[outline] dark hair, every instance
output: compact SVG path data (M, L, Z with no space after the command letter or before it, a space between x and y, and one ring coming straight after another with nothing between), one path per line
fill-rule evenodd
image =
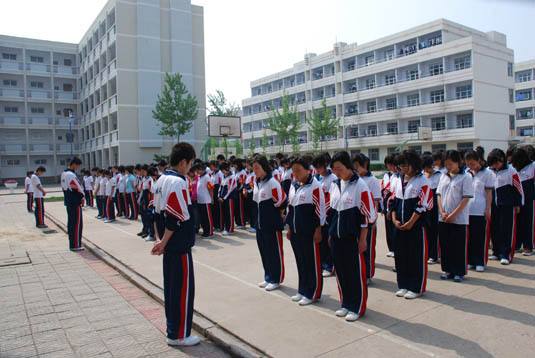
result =
M46 168L43 166L39 166L36 170L35 172L44 172L42 173L46 172Z
M284 154L279 152L279 154L278 152L275 156L276 159L281 160L286 157L285 156Z
M170 157L169 155L170 165L173 167L177 166L183 159L189 162L194 159L196 155L195 150L191 144L185 142L181 142L174 145L171 152Z
M487 158L487 162L489 166L491 166L499 162L506 164L506 156L502 149L496 148L489 153L489 154Z
M349 153L345 151L342 151L335 153L331 160L331 166L333 166L335 162L339 162L348 169L353 170L353 169Z
M531 161L535 160L535 148L531 145L526 145L523 147L528 153L528 155Z
M147 164L143 164L145 165L140 166L139 170L143 170L147 172L148 172L149 166Z
M332 159L329 153L327 152L322 153L323 157L324 156L327 163L330 163L331 159Z
M27 171L26 175L29 176L31 176L33 173L33 171Z
M432 155L428 154L426 154L422 156L422 168L427 168L431 167L432 168L434 163Z
M443 160L450 160L459 164L460 165L461 165L463 164L463 160L462 156L460 152L456 150L448 150L445 155L445 159Z
M236 166L236 170L239 171L243 170L244 168L244 163L243 159L236 159L235 162Z
M303 156L299 156L293 159L291 163L292 167L294 165L301 165L305 170L309 170L310 168L310 159L308 156L304 155Z
M389 164L394 165L395 165L395 155L393 154L389 154L385 156L384 161L385 166Z
M444 165L444 152L440 150L432 154L433 161L440 161L440 166L443 167Z
M415 151L411 150L405 150L400 154L396 158L398 165L404 164L408 165L413 168L413 170L417 173L421 172L422 168L422 160L418 154Z
M323 154L320 154L313 158L312 163L312 165L315 167L313 168L323 167L327 167L328 162Z
M214 166L217 167L217 163L218 165L217 161L213 160L212 159L209 163L210 166Z
M81 165L82 163L81 159L77 157L74 157L70 160L69 165Z
M527 150L521 147L520 147L513 150L511 163L516 170L519 171L531 163L528 152Z
M480 159L481 160L485 161L484 160L484 157L485 151L483 147L482 146L478 146L473 150L479 155Z
M225 161L223 162L219 165L219 169L222 171L228 171L230 167L229 163Z
M152 166L150 166L147 171L149 176L157 176L158 174L158 169L156 167Z
M481 154L477 152L477 147L476 150L471 150L467 150L464 154L464 159L465 161L472 160L479 161L477 162L484 160L480 155Z
M217 155L216 159L218 160L216 161L222 160L224 161L225 160L225 156L223 154L218 154L220 155Z
M283 157L280 161L280 164L283 165L289 164L291 165L294 159L295 161L295 159L294 157L292 161L288 158L287 157Z
M169 164L168 163L165 159L161 159L158 163L158 166L162 166L165 167Z
M369 170L370 159L364 154L362 153L358 153L354 155L353 159L353 163L358 163L359 165L367 170Z
M264 155L258 155L253 159L253 163L258 163L266 173L266 174L271 175L272 169L268 160Z

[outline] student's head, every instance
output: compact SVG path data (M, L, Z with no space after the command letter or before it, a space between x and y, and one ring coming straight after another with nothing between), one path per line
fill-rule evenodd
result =
M34 173L31 171L27 171L26 176L28 177L32 177L30 176Z
M253 162L253 171L255 174L257 178L262 179L266 176L271 174L272 169L268 160L265 156L261 155L258 155L254 157Z
M44 166L40 166L35 170L35 174L38 176L42 176L46 171L46 168Z
M269 163L272 169L274 169L278 168L278 163L275 159L271 159L270 161L269 159Z
M432 174L434 170L434 162L431 154L426 154L422 156L422 165L423 171L429 174Z
M511 146L507 149L506 153L506 157L507 163L511 163L512 159L513 152L516 148L516 146Z
M111 168L113 174L117 173L118 171L118 166L112 166L112 170Z
M336 153L331 160L331 167L335 175L339 178L343 180L349 180L353 175L353 168L350 157L349 153L345 151L341 151Z
M252 172L252 168L253 160L251 159L247 159L245 162L245 166L246 170L250 172L251 170Z
M158 177L158 169L156 167L152 166L150 166L148 170L148 175L153 178L154 178L154 179Z
M485 155L485 151L483 147L481 146L477 146L474 150L479 156L480 163L482 167L485 166L486 166ZM465 159L466 157L467 156L465 154L464 157ZM466 163L466 159L465 160L465 165ZM466 154L466 151L465 153Z
M531 164L531 159L530 161L529 155L526 149L522 147L518 147L514 149L512 154L511 163L516 170L519 171L528 165Z
M487 162L490 168L494 169L495 170L501 170L505 167L506 163L506 156L502 149L496 148L489 153L489 154L487 158Z
M369 162L369 158L363 154L362 153L358 153L354 155L353 160L353 166L356 171L359 175L360 176L364 176L368 174Z
M196 163L192 168L196 175L200 176L206 173L206 165L203 164L205 163Z
M104 172L104 176L108 178L111 178L112 174L111 171L106 169Z
M219 169L226 177L230 172L230 166L228 162L224 161L219 164Z
M462 156L460 152L456 150L448 150L445 155L445 159L444 162L445 166L449 173L453 173L454 174L458 173L460 169L463 165L463 161Z
M432 154L435 168L443 168L444 166L444 152L442 151L438 151Z
M284 160L285 156L284 154L279 152L279 154L278 152L275 156L275 160L276 159L278 163L282 164L281 162L283 158Z
M236 158L234 162L235 164L236 170L239 171L243 170L244 168L244 163L243 159L237 158L237 160Z
M395 154L389 154L385 156L384 160L384 164L388 171L393 172L397 171L397 169L395 159Z
M214 160L211 160L209 163L209 167L212 171L216 171L218 167L218 162Z
M136 175L140 175L142 166L141 164L136 164L136 166L134 168L134 172Z
M186 174L190 170L192 163L195 158L196 154L194 149L192 145L186 142L182 142L175 145L172 149L170 156L170 166L175 169L182 174Z
M475 172L481 170L482 166L482 162L484 163L481 158L479 153L475 150L469 150L465 152L464 156L464 160L467 167L471 170Z
M415 151L411 150L405 150L397 156L397 163L399 167L402 174L407 176L412 177L416 175L421 172L422 168L422 162L420 157Z
M98 176L102 176L103 174L103 170L99 168L96 170L96 175Z
M149 167L147 164L145 164L141 166L139 170L141 176L146 176L148 175L148 171Z
M317 173L323 176L324 175L326 174L327 168L329 162L324 154L320 154L316 156L312 159L312 164Z
M219 163L220 164L225 161L225 156L222 154L218 154L220 155L217 155L216 159Z
M121 174L124 174L125 172L125 167L122 165L120 165L118 169Z
M523 147L527 152L529 157L531 161L535 160L535 148L531 145L526 145Z
M310 159L306 156L301 156L294 158L291 164L292 173L297 181L301 183L306 183L310 175Z
M159 159L158 165L158 169L162 172L167 168L168 164L168 163L165 159L161 159L160 161Z
M283 167L287 169L288 168L292 165L293 160L297 159L293 157L291 162L289 158L287 158L285 157L280 160L280 165Z
M69 163L69 167L70 169L75 171L79 169L82 163L81 159L77 157L73 157L70 161Z

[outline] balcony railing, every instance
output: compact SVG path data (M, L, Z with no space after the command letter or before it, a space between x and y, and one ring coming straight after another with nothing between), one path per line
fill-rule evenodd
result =
M0 88L0 97L17 98L24 98L24 90L19 88Z
M22 153L26 152L26 148L27 148L25 144L0 144L0 152L7 153Z
M27 123L26 122L24 117L6 116L3 116L5 117L0 117L0 125L7 126L23 126Z

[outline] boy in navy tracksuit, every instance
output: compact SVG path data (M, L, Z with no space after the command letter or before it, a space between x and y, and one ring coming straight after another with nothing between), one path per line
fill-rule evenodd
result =
M394 241L395 231L396 231L391 219L391 205L393 202L394 195L393 184L394 184L398 173L394 155L387 155L384 160L384 163L388 170L383 176L381 183L381 190L385 228L385 234L388 250L387 257L394 257Z
M157 204L160 212L164 216L165 230L159 241L156 242L151 252L157 255L163 254L163 265L165 310L167 325L167 344L177 346L190 346L200 343L200 338L191 335L195 288L193 266L191 249L195 242L195 231L194 218L190 216L192 206L186 176L196 155L194 149L189 143L178 143L173 148L170 157L171 168L158 181L158 190L160 194Z
M231 173L230 169L229 164L225 162L220 165L220 170L223 172L224 176L220 186L218 196L218 200L222 208L223 222L223 235L227 235L230 233L234 232L234 213L236 181L235 176Z
M244 194L246 198L246 209L249 214L248 217L249 217L250 227L248 231L253 233L256 232L257 208L254 202L253 197L254 184L256 177L252 169L252 163L248 161L247 164L247 169L249 172L246 179L244 187Z
M320 299L323 286L323 281L319 243L322 239L322 227L325 223L326 209L323 191L319 182L311 174L309 161L305 156L293 160L292 167L296 179L289 190L288 203L288 213L285 220L289 228L287 235L295 255L298 272L298 293L291 298L302 306L310 304Z
M82 161L78 158L74 157L70 162L68 168L61 175L61 184L64 195L64 203L66 207L68 217L67 221L69 241L69 247L71 251L78 251L83 250L82 243L82 234L83 224L82 207L84 199L84 192L81 185L78 180L75 171L79 169Z
M520 208L520 212L518 214L518 224L517 237L515 249L519 251L522 247L524 256L531 256L533 253L533 247L535 240L534 220L535 214L534 208L535 192L535 185L534 181L535 169L535 163L530 160L528 152L523 148L515 148L512 155L512 164L518 172L522 186L524 197L524 205Z
M429 249L428 252L428 264L434 264L438 261L439 255L438 232L439 220L439 216L436 192L440 179L443 173L440 171L434 168L432 155L425 155L422 159L424 176L428 179L430 188L432 192L433 198L432 202L429 202L430 206L425 216L425 224Z

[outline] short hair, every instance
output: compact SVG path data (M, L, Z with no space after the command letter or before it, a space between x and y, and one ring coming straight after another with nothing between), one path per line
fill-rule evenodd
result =
M285 156L284 154L279 152L279 154L278 152L275 156L276 159L281 160L286 157Z
M441 150L438 151L432 154L433 161L440 161L440 165L443 166L444 164L444 152Z
M385 166L389 164L394 165L395 165L395 155L393 154L389 154L385 156L384 160L384 164Z
M468 150L464 153L464 157L465 161L472 160L479 161L484 160L482 156L475 150Z
M44 172L42 173L46 172L46 168L43 166L39 166L36 170L36 172Z
M26 175L29 176L31 176L33 173L33 171L27 171Z
M506 164L506 156L502 149L496 148L494 148L489 154L487 158L487 162L489 166L491 166L499 162Z
M218 154L216 158L218 162L219 161L221 161L219 160L225 161L225 156L223 154L219 154L219 156Z
M370 159L364 154L362 153L357 153L353 158L353 163L358 163L360 167L361 166L367 170L369 170Z
M161 159L160 161L159 159L158 166L162 166L165 167L169 164L168 163L165 159Z
M244 169L244 163L243 159L237 158L234 163L235 163L237 171L240 171Z
M81 165L82 163L81 159L77 157L74 157L70 160L69 165Z
M254 158L253 163L259 164L266 173L266 174L271 175L272 171L272 168L267 158L263 155L258 155Z
M331 160L331 166L335 165L334 164L334 163L339 162L348 169L354 170L353 169L349 153L346 151L341 151L336 153L335 154Z
M119 168L118 167L120 173L124 173L125 169L126 168L122 165L120 165Z
M421 172L422 168L422 160L420 156L413 150L404 150L397 158L398 165L404 164L408 165L413 168L414 172Z
M230 166L228 162L224 161L220 164L219 165L219 170L224 171L228 171L230 168Z
M511 163L516 170L519 171L531 163L528 152L527 150L521 147L513 149L513 153L512 156Z
M299 156L293 159L291 163L292 167L294 165L301 165L304 169L309 170L310 168L311 163L310 158L309 156L303 155L304 156Z
M426 154L422 156L422 168L432 168L434 163L432 155L428 154Z
M157 176L158 174L158 169L156 167L152 166L151 165L148 169L148 175L151 176Z
M312 166L313 164L314 168L323 167L327 167L328 163L325 156L322 154L315 156L312 161Z
M460 165L462 165L463 161L463 157L461 153L459 151L455 150L447 150L445 154L445 160L450 160L459 164Z
M293 161L292 159L292 161L288 158L287 157L283 157L280 161L280 164L283 165L289 164L291 165ZM293 159L295 159L294 157Z
M148 172L149 168L149 165L145 164L141 166L140 165L140 170L143 170Z
M170 164L172 167L176 166L183 160L189 162L194 159L196 155L195 150L191 144L185 142L181 142L174 145L171 152L170 157Z

